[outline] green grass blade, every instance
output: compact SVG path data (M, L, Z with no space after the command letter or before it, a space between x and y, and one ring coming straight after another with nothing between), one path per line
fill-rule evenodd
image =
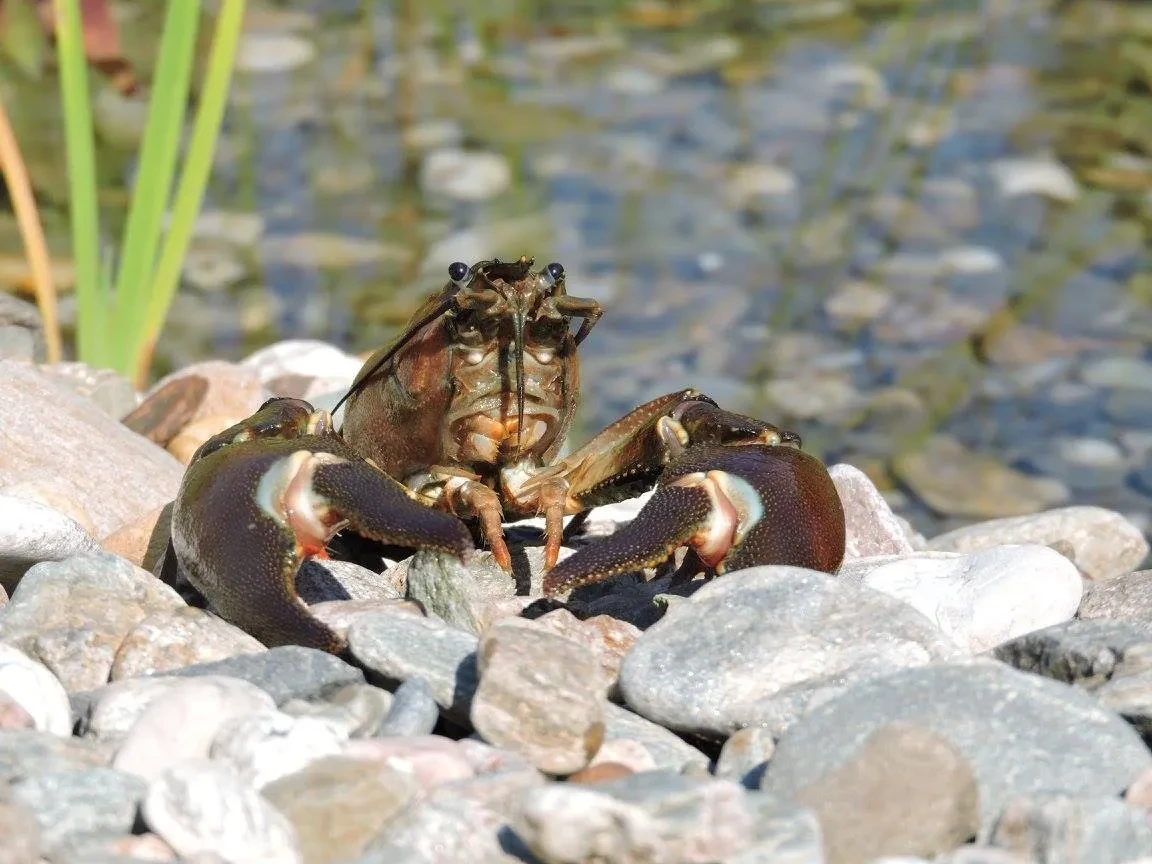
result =
M170 223L150 291L141 352L137 359L136 373L138 380L145 378L155 342L159 335L178 285L182 266L211 171L216 145L224 114L245 10L245 0L223 0L219 8L205 80L183 169L173 204Z
M195 61L195 50L201 5L200 0L181 0L167 4L148 112L128 219L117 264L118 277L116 281L114 329L124 335L117 347L118 365L130 369L139 350L151 279L163 230L163 221L171 193L186 112L189 83Z
M92 121L86 61L78 0L55 0L57 53L64 121L72 245L76 271L77 319L77 347L79 358L95 366L108 366L111 360L106 286L101 277L97 182Z

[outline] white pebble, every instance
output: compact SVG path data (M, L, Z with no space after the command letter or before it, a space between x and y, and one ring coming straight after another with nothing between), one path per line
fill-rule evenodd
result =
M248 784L244 783L234 769L225 764L203 761L186 762L163 773L150 787L141 807L141 813L148 827L168 843L181 858L200 853L214 853L229 861L242 861L246 864L300 864L302 860L294 828L286 817Z
M29 657L17 648L6 644L0 644L0 692L5 693L24 709L32 719L37 730L65 737L70 736L72 731L72 717L68 696L62 684L48 668Z

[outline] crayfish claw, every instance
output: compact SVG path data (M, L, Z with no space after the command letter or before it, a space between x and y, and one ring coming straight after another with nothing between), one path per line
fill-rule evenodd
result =
M692 575L704 568L718 574L758 565L783 564L834 573L843 559L845 544L844 508L823 463L791 444L744 443L739 445L694 444L668 465L654 494L633 521L598 543L582 548L546 574L545 594L554 594L662 563L680 546L689 546ZM688 575L683 566L677 576Z

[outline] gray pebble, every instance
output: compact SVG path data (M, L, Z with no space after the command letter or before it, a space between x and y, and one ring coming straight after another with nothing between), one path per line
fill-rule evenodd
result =
M11 784L12 795L34 814L39 824L43 849L50 858L54 848L75 837L98 832L130 833L139 803L145 795L147 783L139 777L107 768L93 768L85 770L38 773Z
M323 698L327 693L349 684L364 683L364 675L361 670L326 652L299 646L280 646L258 654L242 655L211 663L200 664L166 672L165 675L185 676L216 675L238 678L249 682L268 692L279 706L294 698L303 699Z
M393 694L392 707L375 732L375 736L412 736L430 734L434 728L439 718L439 709L427 680L418 675L402 683Z
M1063 684L1018 671L995 661L944 664L900 671L882 678L852 684L842 695L811 710L784 734L765 775L763 789L787 797L851 758L867 737L884 724L901 719L927 728L949 741L970 763L979 785L983 831L989 831L1006 802L1020 794L1063 791L1083 795L1117 795L1152 764L1152 756L1133 729L1115 714L1100 707L1091 695Z

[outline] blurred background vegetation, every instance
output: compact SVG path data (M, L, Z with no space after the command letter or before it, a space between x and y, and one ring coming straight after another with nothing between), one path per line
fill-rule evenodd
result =
M1152 4L1130 0L414 0L204 0L0 0L0 97L18 141L46 237L67 357L93 315L84 290L94 283L127 296L125 317L93 328L119 346L85 356L145 382L204 357L238 358L281 338L317 338L360 354L392 335L453 261L527 254L565 264L571 292L600 299L609 310L586 345L580 439L648 397L685 385L698 386L726 405L797 429L816 453L862 466L924 531L1071 501L1115 507L1152 531L1152 263ZM92 209L69 169L67 78L45 9L73 4L88 26L88 102L94 130ZM0 214L0 289L32 295L35 278L14 207ZM165 16L180 6L181 28L165 31ZM214 106L223 112L219 142L212 127ZM69 218L99 208L80 228Z

